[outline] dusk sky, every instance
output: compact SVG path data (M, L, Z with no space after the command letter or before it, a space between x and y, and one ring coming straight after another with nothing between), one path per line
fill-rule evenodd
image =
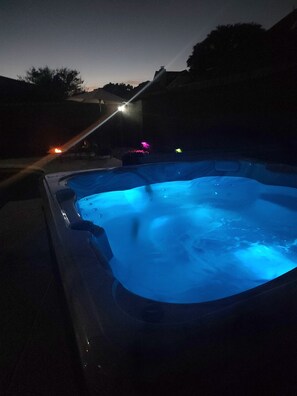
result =
M79 70L88 89L100 87L109 82L122 82L136 85L143 81L152 79L155 71L164 66L169 70L183 70L194 45L204 39L208 33L218 25L242 22L256 22L268 28L290 13L297 4L297 0L232 0L228 1L216 0L124 0L0 0L0 75L15 78L19 75L23 76L31 66L40 67L47 65L52 68L67 67Z

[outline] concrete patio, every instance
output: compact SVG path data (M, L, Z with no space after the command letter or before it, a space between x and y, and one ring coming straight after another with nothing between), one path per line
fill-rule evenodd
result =
M48 173L69 170L112 167L121 165L121 162L113 158L85 160L63 160L56 158L30 177L0 190L0 238L1 242L0 257L0 304L1 314L0 359L0 395L84 395L85 391L80 370L71 326L55 261L51 253L42 204L38 188L38 179L43 172ZM0 160L0 175L3 181L16 170L21 169L38 161L38 159ZM10 171L5 175L5 169Z

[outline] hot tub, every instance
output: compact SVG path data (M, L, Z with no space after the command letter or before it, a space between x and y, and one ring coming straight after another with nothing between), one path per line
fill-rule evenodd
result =
M275 299L287 300L284 296L296 281L297 251L297 171L295 167L244 160L222 159L192 159L188 161L155 163L119 168L47 175L44 180L44 201L53 244L73 321L83 366L92 391L100 393L104 389L110 394L127 388L127 395L134 391L140 395L140 386L155 386L153 393L165 391L158 381L162 377L162 384L176 382L180 374L184 379L186 362L193 364L201 374L201 353L212 348L213 333L226 331L232 321L244 321L247 310L251 316L260 317L259 307L264 305L267 313ZM197 381L197 372L190 370ZM186 389L182 388L181 394L186 394Z

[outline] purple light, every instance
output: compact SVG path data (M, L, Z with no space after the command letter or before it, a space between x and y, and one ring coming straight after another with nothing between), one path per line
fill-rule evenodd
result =
M142 147L147 150L149 150L151 146L148 142L142 141L144 142L141 142Z
M145 154L149 154L149 152L144 150L140 150L138 149L136 150L130 150L129 153L134 153Z

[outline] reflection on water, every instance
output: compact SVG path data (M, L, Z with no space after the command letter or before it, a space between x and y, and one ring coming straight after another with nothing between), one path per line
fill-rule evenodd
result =
M297 263L297 190L293 188L263 185L255 180L237 177L205 177L187 181L179 181L154 184L123 191L115 191L93 195L77 201L78 210L83 218L91 221L105 229L114 254L110 264L116 278L129 290L142 296L160 301L182 303L187 303L213 300L235 294L262 284L296 267Z

